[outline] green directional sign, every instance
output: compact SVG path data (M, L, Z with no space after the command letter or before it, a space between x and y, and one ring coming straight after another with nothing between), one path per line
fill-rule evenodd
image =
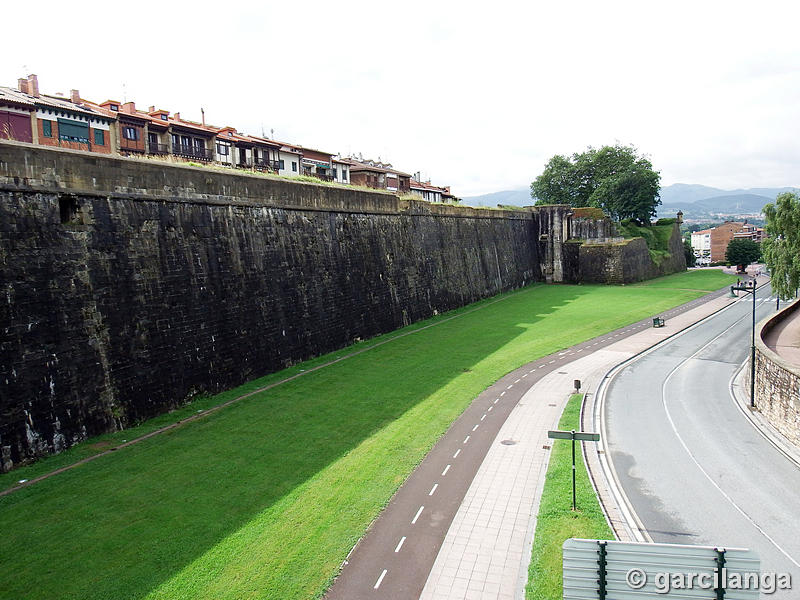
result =
M548 432L548 438L555 439L566 439L580 441L599 441L600 437L599 433L568 431L552 430Z

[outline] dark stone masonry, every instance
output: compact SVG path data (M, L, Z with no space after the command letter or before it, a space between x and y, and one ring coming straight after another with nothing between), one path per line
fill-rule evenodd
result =
M578 281L582 276L579 244L569 243L569 206L516 211L490 211L403 200L393 195L130 159L109 157L2 142L0 151L0 470L7 470L100 433L126 427L180 405L197 393L214 393L304 360L534 281Z

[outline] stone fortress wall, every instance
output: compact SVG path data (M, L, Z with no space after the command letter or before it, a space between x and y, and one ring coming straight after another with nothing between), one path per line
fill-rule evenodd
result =
M571 242L571 208L566 206L536 207L520 211L485 210L405 200L391 194L155 162L0 142L0 470L6 470L103 432L124 428L180 405L197 393L215 393L301 361L534 281L572 282L589 280L583 244ZM604 271L590 280L608 283L652 274L635 265L650 259L645 248L618 255L614 244L593 244L593 254L605 250Z

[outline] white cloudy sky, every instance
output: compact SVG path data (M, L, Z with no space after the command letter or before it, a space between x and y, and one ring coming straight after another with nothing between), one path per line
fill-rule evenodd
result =
M800 185L800 126L800 2L635 1L424 2L246 1L231 2L61 2L4 2L0 85L14 86L28 71L38 74L42 92L64 92L77 87L84 98L132 100L145 109L151 104L199 121L202 106L208 122L258 134L263 129L284 140L343 154L356 153L387 160L406 172L418 171L463 196L526 186L539 174L550 156L617 142L636 145L662 173L662 184L699 183L725 188Z

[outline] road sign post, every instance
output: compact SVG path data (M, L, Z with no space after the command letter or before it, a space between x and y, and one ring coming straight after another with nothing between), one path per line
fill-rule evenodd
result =
M555 430L550 430L548 433L548 438L553 439L569 439L572 443L572 510L576 510L576 472L575 441L599 441L600 437L599 433L569 431Z

